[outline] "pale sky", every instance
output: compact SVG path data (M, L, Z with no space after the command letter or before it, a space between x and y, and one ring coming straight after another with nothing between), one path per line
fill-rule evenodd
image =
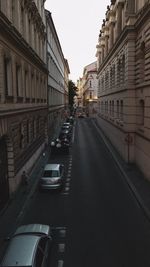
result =
M110 5L110 0L52 0L46 0L45 4L45 8L51 12L53 20L62 49L65 58L68 60L70 71L69 79L76 83L77 79L83 75L83 68L87 65L97 60L95 56L96 52L96 46L98 43L98 37L103 21L105 18L105 13L107 9L107 5Z

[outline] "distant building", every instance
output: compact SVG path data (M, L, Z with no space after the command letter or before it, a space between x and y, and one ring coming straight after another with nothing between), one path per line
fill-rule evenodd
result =
M83 104L85 107L87 112L91 115L95 115L97 112L97 90L98 86L97 75L97 62L94 62L84 67L82 80L83 96Z
M47 129L47 79L46 56L46 30L45 25L44 0L34 1L14 1L6 0L1 2L0 7L0 95L0 204L6 202L9 197L18 187L21 181L21 175L24 169L27 173L32 167L44 147Z
M68 103L68 77L70 72L68 62L64 57L63 53L57 33L55 27L51 14L48 10L46 10L47 32L47 56L48 78L48 136L49 142L53 136L59 131L60 125L64 119L66 115Z
M68 61L69 60L65 59L64 70L64 97L65 113L66 117L69 111L69 105L68 107L69 103L69 98L68 91L69 81L69 77L70 71Z
M136 163L148 179L150 179L150 97L150 43L149 39L150 33L150 22L149 18L150 10L150 1L132 0L113 0L106 10L106 17L102 25L99 36L99 41L97 47L98 82L98 100L99 106L98 117L98 121L103 131L115 147L119 152L126 162L132 163Z
M83 79L80 77L77 81L77 93L76 100L77 98L76 102L76 106L79 107L83 107L83 87L82 82L83 84Z

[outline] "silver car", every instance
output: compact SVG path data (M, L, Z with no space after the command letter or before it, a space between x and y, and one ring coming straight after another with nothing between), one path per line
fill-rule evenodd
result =
M63 183L64 169L64 165L60 164L46 164L42 177L40 178L39 185L40 189L54 189L61 188Z
M48 263L48 258L49 252L51 245L52 239L50 233L50 228L48 225L36 224L28 224L30 225L26 225L20 226L14 234L10 241L7 249L3 259L0 265L2 267L16 267L14 266L21 267L25 267L23 266L30 267L36 267L41 266L46 267Z

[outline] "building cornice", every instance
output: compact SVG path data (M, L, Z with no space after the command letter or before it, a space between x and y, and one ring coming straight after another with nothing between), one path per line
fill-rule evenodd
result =
M40 15L37 7L34 1L28 0L21 0L23 6L31 16L31 17L35 24L38 31L40 32L41 36L43 36L44 39L45 37L45 26Z

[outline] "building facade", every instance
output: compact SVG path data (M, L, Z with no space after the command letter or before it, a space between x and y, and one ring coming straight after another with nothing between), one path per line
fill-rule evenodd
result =
M68 84L69 66L67 61L64 57L61 46L59 40L52 17L50 12L46 10L47 32L47 64L49 73L48 76L48 135L49 141L58 133L60 126L66 115L67 101L68 90L67 88Z
M82 85L83 89L83 104L86 109L86 111L89 115L93 115L97 114L97 91L98 87L97 72L97 62L94 62L84 67L83 73L83 77L82 81L83 81Z
M21 182L21 175L23 171L29 172L33 166L34 163L40 154L44 146L47 132L47 79L46 56L46 30L45 23L44 0L35 0L37 1L23 0L19 1L13 0L2 0L0 3L0 86L0 204L4 204L8 199L16 190L19 186Z
M70 70L69 66L68 61L69 60L65 59L64 72L64 96L65 112L65 113L66 118L69 114L69 96L68 92L69 94L69 88L68 90L69 84L69 78Z
M79 107L83 107L83 78L80 77L77 81L77 90L78 88L77 95L77 102L76 106Z
M106 135L119 152L126 162L131 163L135 163L141 170L148 179L150 179L150 166L149 164L150 158L150 74L150 19L149 15L150 9L150 1L144 0L112 0L110 6L107 7L106 16L101 28L99 36L99 41L97 47L98 83L98 100L99 106L98 121L102 129Z

